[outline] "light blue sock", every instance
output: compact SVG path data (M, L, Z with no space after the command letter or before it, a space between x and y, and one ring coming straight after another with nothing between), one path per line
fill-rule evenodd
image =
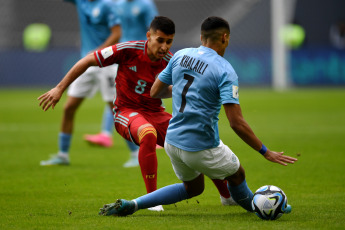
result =
M246 180L244 180L240 185L236 186L232 186L228 185L231 195L236 202L242 207L248 211L252 212L253 211L252 209L251 202L253 197L253 193L252 192L249 188L246 182Z
M106 106L103 113L102 124L102 133L105 133L109 135L112 135L114 127L114 119L113 114L111 110L107 104Z
M139 149L139 146L138 146L132 142L131 142L127 140L125 140L127 145L131 152L133 152Z
M70 147L70 146L72 135L70 134L60 132L59 135L58 140L59 152L62 153L68 154Z
M178 183L180 184L174 184L166 186L155 191L140 197L134 200L137 202L138 208L139 209L144 209L152 207L159 205L166 205L176 203L183 200L188 199L189 197L183 183Z

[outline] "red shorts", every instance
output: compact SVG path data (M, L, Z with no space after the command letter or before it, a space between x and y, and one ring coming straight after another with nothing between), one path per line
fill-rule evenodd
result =
M165 139L167 129L172 115L166 112L159 112L141 111L130 109L123 109L117 110L115 114L115 127L117 131L122 137L139 145L137 135L138 137L138 128L142 125L146 124L150 124L156 129L157 133L157 144L163 147Z

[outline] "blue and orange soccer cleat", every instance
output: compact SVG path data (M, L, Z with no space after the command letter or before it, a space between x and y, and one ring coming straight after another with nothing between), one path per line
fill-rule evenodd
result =
M104 208L100 208L100 210L99 215L108 216L112 215L115 216L125 216L133 214L135 211L135 205L134 201L130 201L122 199L118 199L115 203L107 204L102 207Z

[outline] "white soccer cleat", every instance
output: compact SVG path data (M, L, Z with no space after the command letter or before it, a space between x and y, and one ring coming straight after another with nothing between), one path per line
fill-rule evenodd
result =
M132 158L125 163L123 165L124 168L136 167L139 166L139 163L137 158Z
M238 205L234 200L232 197L226 198L225 198L222 196L220 196L221 202L222 205L227 206L231 206Z
M55 155L51 155L50 159L49 159L45 161L41 161L40 164L41 166L45 166L62 165L69 165L70 163L68 154L57 154Z
M153 211L159 212L164 211L164 209L162 205L159 205L154 207L148 208L148 210Z

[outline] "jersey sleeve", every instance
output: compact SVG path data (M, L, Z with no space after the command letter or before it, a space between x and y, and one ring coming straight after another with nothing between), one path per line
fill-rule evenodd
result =
M111 28L117 25L120 25L121 21L120 17L118 15L117 11L117 7L115 3L111 2L108 7L108 12L109 10L107 17L108 27Z
M121 51L117 51L117 49L116 45L113 45L94 52L94 55L99 67L105 67L117 63L115 64L119 64L121 63L121 59L120 57L124 55L121 55Z
M239 87L238 81L238 77L236 73L233 69L232 66L231 68L224 72L220 80L219 87L218 85L220 92L220 96L222 104L226 104L230 103L239 104L239 95L238 91Z
M158 79L164 83L170 85L172 85L172 64L174 60L174 55L171 60L169 62L165 69L159 74Z

